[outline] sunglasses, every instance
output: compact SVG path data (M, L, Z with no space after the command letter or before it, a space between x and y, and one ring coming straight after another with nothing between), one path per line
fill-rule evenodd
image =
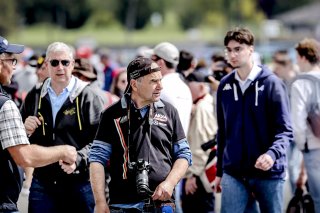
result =
M288 64L289 64L289 62L285 60L279 60L274 58L274 60L273 58L274 62L280 65L285 66Z
M17 63L17 59L13 58L9 59L0 59L2 61L11 61L11 63L14 67Z
M64 67L68 67L70 63L70 60L62 60L52 59L54 60L50 60L50 63L52 67L56 67L59 65L60 61L61 63Z

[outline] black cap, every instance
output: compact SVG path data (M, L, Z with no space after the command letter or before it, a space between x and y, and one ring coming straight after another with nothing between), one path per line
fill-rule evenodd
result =
M149 74L153 72L159 71L161 70L159 66L149 58L142 57L138 57L134 59L134 60L130 62L127 68L127 79L128 83L125 93L128 93L131 89L130 80L133 79L138 79L138 78ZM152 65L152 64L155 64L154 68Z
M0 54L3 53L11 53L18 54L23 52L24 51L24 47L23 45L13 44L9 44L9 42L4 38L0 36Z
M192 81L197 82L208 82L207 77L208 76L204 74L201 72L195 71L191 73L186 77L186 79L187 81L192 82Z

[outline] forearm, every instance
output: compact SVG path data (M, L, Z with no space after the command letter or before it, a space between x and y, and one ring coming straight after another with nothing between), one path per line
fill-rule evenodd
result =
M9 151L11 155L15 161L18 165L24 168L29 167L40 167L57 162L58 161L64 157L64 146L44 147L37 145L20 145L18 146L8 148Z
M174 164L172 169L166 179L166 181L170 182L174 187L181 179L185 174L189 166L188 161L186 159L182 158L178 159L177 159Z
M76 166L77 164L77 169L81 169L85 170L90 167L89 166L88 164L89 162L89 152L92 145L92 143L90 143L84 147L80 150L77 151L78 154L77 155Z
M93 162L91 163L90 164L90 180L92 189L94 196L96 206L97 205L100 203L106 204L107 203L105 193L105 175L104 166L101 164L97 162Z

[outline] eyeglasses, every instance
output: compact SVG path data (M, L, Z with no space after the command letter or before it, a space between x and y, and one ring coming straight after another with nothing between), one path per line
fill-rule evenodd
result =
M10 59L0 59L2 61L11 61L11 63L14 67L17 63L17 59L16 58L12 58Z
M59 65L60 61L61 63L64 67L68 67L70 63L70 60L62 60L52 59L54 60L50 60L50 63L52 67L56 67Z
M240 47L236 47L232 49L233 48L228 48L228 46L225 50L225 54L227 55L229 55L233 52L235 55L239 55L239 53L245 48L238 46Z

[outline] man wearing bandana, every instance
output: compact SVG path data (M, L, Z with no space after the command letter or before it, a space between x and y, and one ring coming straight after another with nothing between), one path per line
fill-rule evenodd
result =
M159 99L162 88L161 80L162 76L160 67L150 59L139 57L130 62L127 68L128 85L124 96L116 103L107 109L102 115L97 133L89 156L90 166L90 177L95 199L95 212L174 212L174 201L173 192L175 186L183 176L191 162L191 153L176 109L171 104ZM111 181L108 186L110 190L110 201L108 205L105 196L105 171L108 167L111 177Z

